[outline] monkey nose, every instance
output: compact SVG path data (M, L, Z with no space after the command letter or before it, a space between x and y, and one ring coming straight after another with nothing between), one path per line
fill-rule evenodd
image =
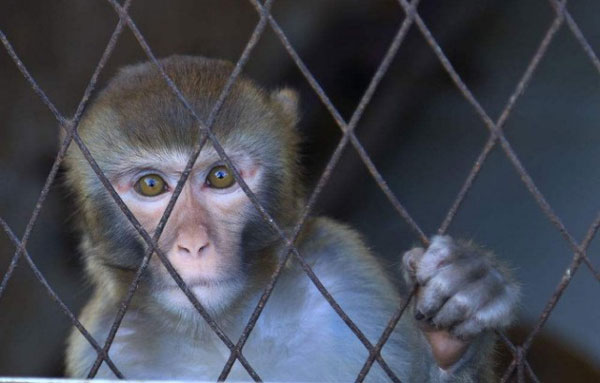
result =
M208 243L204 241L182 241L176 244L176 251L178 255L186 257L193 257L202 255L203 250L207 248Z

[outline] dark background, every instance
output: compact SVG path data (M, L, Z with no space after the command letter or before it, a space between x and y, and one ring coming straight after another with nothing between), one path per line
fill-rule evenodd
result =
M413 26L358 126L357 135L398 198L428 235L436 232L490 133L448 77L417 28ZM563 25L505 126L506 135L535 182L575 238L580 241L600 208L600 126L600 76L567 27ZM495 148L448 232L454 236L475 239L509 261L522 285L523 294L518 326L510 335L517 343L539 316L573 256L567 244L543 214L502 151ZM555 16L547 0L484 0L442 1L422 0L419 12L464 80L491 117L496 120ZM276 0L272 12L305 62L345 118L349 119L405 15L396 1ZM62 1L7 0L0 2L0 26L36 80L63 114L72 115L117 22L117 16L106 0ZM0 49L0 216L21 236L58 149L57 125L51 113L31 89L5 51ZM259 17L246 0L182 1L135 1L130 13L156 55L193 54L237 60ZM64 340L71 324L46 294L23 261L0 299L0 375L61 376ZM527 356L541 381L591 381L600 374L600 284L583 264ZM418 240L379 190L352 147L348 146L315 210L358 227L376 253L388 260L396 259ZM243 72L268 88L290 86L300 91L302 119L299 128L305 138L302 159L308 184L313 186L342 133L284 50L274 33L268 27ZM29 241L28 250L52 286L73 311L78 312L89 294L72 229L72 204L58 176ZM102 87L120 66L147 60L131 32L126 28L99 81ZM594 49L600 50L599 3L589 0L570 2L569 10ZM6 271L15 247L0 233L0 276ZM600 268L599 240L593 242L588 255Z

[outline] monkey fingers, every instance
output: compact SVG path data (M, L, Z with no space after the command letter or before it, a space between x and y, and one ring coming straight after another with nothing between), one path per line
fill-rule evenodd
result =
M424 329L423 331L431 347L431 351L436 362L439 367L446 370L456 364L464 354L469 346L470 342L459 339L450 334L448 331L442 330L435 330L430 328L428 329Z

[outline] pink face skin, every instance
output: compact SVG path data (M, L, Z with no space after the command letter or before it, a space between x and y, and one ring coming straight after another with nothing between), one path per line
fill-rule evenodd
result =
M240 248L241 232L245 223L246 211L253 208L250 201L237 182L227 188L219 189L207 184L207 175L215 166L224 165L214 151L204 149L198 159L174 207L159 241L159 245L171 263L199 300L208 309L218 310L225 307L241 290L245 280L241 269ZM159 154L153 153L139 156L137 160L112 181L121 198L147 231L152 235L165 210L188 159L188 155L175 152ZM158 257L153 255L149 269L161 283L155 286L154 296L167 308L176 310L191 309L191 304L176 284ZM260 165L243 153L228 153L246 183L255 193L261 177ZM139 179L149 174L156 174L164 180L167 186L165 192L153 197L145 196L136 190L135 186Z

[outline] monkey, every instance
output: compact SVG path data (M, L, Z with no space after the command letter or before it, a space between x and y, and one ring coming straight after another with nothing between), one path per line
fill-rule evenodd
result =
M428 248L414 247L396 261L404 280L397 284L356 231L334 219L310 215L294 243L299 253L370 343L375 345L393 314L407 298L409 286L418 286L410 309L404 313L381 352L382 359L403 382L494 382L493 366L494 330L505 328L514 319L520 288L508 269L495 256L475 244L445 236L433 236ZM286 254L286 244L270 229L212 143L208 142L202 149L156 244L201 304L229 338L237 341L277 266ZM170 88L155 63L145 62L122 68L85 111L77 132L127 208L152 237L190 156L203 135L197 120ZM263 381L345 382L355 380L370 353L320 293L293 256L288 260L242 352ZM306 197L299 158L300 136L298 131L299 96L289 88L268 91L242 75L235 82L210 128L239 174L261 204L287 234L299 219ZM108 354L127 379L216 380L231 353L183 293L156 254L152 255ZM149 246L121 212L78 148L70 147L66 156L66 183L78 207L77 226L81 235L80 250L94 292L80 315L80 321L102 345ZM194 56L170 56L158 62L199 118L207 119L234 66L227 61ZM75 328L67 340L66 375L76 378L86 377L98 354ZM389 381L389 376L376 361L365 378L369 382ZM250 382L251 375L236 361L227 379ZM102 378L116 377L104 362L96 375Z

